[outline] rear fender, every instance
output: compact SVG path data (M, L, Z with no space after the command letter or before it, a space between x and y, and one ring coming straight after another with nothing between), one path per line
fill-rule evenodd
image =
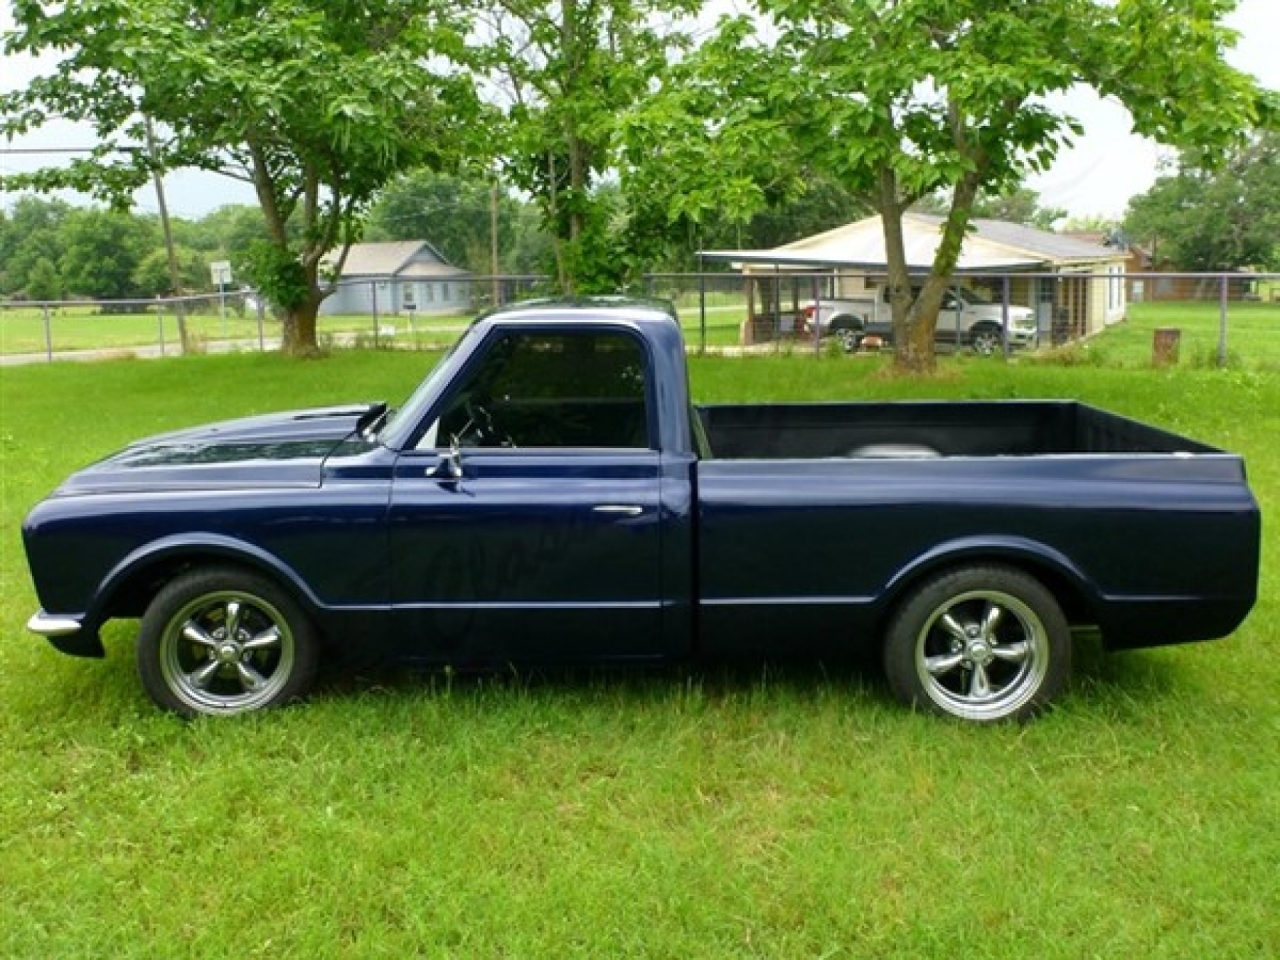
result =
M884 618L922 581L950 568L981 562L994 562L1016 567L1035 577L1053 592L1070 618L1079 622L1097 622L1103 596L1091 578L1068 557L1057 550L1037 541L1013 536L964 538L939 544L916 558L900 570L885 587L878 604Z

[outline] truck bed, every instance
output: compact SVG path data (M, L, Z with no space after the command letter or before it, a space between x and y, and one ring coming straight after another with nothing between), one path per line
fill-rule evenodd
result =
M1139 453L1156 454L1197 454L1222 452L1197 441L1074 401L1002 401L994 402L928 402L717 405L698 408L716 459L802 459L867 457L953 457Z
M1072 624L1100 626L1109 648L1127 648L1221 636L1233 631L1254 601L1259 540L1258 516L1239 456L1073 401L714 406L700 409L712 456L698 463L699 540L698 563L703 642L712 648L742 645L744 636L784 636L797 651L834 634L877 636L897 583L940 561L1015 563L1058 586Z

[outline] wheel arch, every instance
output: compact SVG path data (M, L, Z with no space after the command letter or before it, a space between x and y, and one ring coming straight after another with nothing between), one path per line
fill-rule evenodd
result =
M848 330L859 331L865 329L866 321L861 315L846 313L838 313L831 318L828 328L832 333Z
M1054 597L1071 625L1098 623L1102 597L1087 575L1066 556L1053 548L1030 539L1013 537L965 539L941 544L904 566L885 588L879 604L880 610L877 620L877 633L881 634L899 607L925 582L956 568L986 564L1004 566L1019 570L1040 582Z
M295 572L279 558L255 545L217 534L188 535L154 541L135 550L114 567L102 581L86 620L96 625L114 617L140 618L149 603L163 587L181 573L203 566L217 565L238 568L267 577L287 591L314 621L320 606L319 601Z

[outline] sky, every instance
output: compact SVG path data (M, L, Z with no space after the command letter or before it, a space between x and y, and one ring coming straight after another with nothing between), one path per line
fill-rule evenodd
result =
M1051 171L1028 179L1028 186L1041 194L1041 206L1066 208L1073 217L1098 216L1120 219L1131 197L1146 192L1155 181L1161 160L1173 154L1166 148L1132 134L1128 112L1116 102L1101 100L1090 90L1080 90L1058 102L1081 122L1086 130L1071 149L1061 154ZM1267 88L1280 91L1280 61L1275 44L1280 35L1280 0L1242 0L1227 23L1242 35L1227 60L1239 69L1256 77Z
M1054 101L1054 105L1077 118L1086 130L1071 148L1062 153L1050 171L1030 178L1027 185L1040 194L1042 206L1064 208L1074 218L1097 217L1119 219L1131 197L1144 192L1155 182L1161 160L1170 153L1152 142L1132 135L1128 114L1117 102L1100 100L1093 92L1081 89ZM1274 42L1280 35L1280 0L1243 0L1227 22L1243 35L1228 60L1272 89L1280 89L1280 60ZM165 188L171 215L196 219L224 204L255 202L251 187L216 175L194 171L174 171L165 177ZM91 134L68 124L57 124L7 145L19 148L83 147L90 144ZM38 65L26 58L6 57L0 64L0 89L18 89L38 73ZM31 169L49 163L51 157L5 153L6 144L0 141L0 173ZM137 194L138 209L155 212L155 193L148 189ZM0 10L0 34L12 28L12 13L7 1ZM0 193L0 206L8 206L14 197Z

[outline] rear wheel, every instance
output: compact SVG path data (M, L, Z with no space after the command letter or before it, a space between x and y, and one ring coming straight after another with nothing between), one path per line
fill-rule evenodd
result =
M154 598L143 617L137 645L138 670L143 687L157 704L184 716L237 714L280 705L305 695L315 677L319 647L314 627L296 602L274 582L256 574L233 568L196 569L173 580Z
M959 568L930 580L907 599L889 624L884 647L885 672L892 690L903 702L962 719L981 722L1027 719L1047 707L1064 688L1069 672L1071 644L1069 627L1055 598L1041 583L1019 570L1001 566L976 565Z

